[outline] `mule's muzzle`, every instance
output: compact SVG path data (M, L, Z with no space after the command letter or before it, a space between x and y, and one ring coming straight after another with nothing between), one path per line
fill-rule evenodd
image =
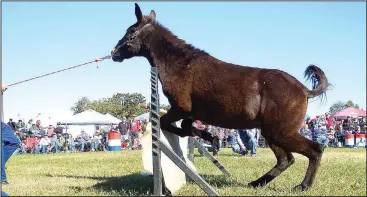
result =
M112 60L115 62L121 62L123 61L123 57L122 59L120 53L115 47L113 50L112 48L111 54Z

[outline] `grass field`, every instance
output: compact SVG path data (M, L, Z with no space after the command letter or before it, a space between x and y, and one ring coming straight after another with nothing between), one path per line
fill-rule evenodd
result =
M7 169L9 185L4 185L2 189L10 195L16 196L45 195L71 196L98 195L151 195L153 184L151 177L139 175L142 171L141 151L124 151L122 152L107 152L46 155L21 155L12 157L7 164ZM224 176L207 158L196 155L195 164L203 178L210 184L222 195L237 195L246 196L255 195L260 196L298 195L345 196L366 196L366 149L336 149L330 148L325 151L313 188L306 192L291 192L291 188L301 182L304 176L308 161L305 157L294 153L297 162L272 182L262 189L253 189L244 187L247 183L259 177L269 170L275 163L275 158L270 149L259 149L257 157L242 157L232 154L230 149L224 149L218 157L219 161L231 172L232 176L228 177ZM205 195L195 183L189 183L175 195L197 196Z

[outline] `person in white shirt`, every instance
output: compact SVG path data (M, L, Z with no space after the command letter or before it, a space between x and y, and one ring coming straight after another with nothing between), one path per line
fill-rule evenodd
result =
M47 136L43 136L42 138L41 136L41 139L39 143L41 147L43 155L44 153L45 155L47 148L47 147L49 144L50 143L48 139L46 139L46 137L49 138Z
M93 136L91 144L91 150L94 151L98 151L99 144L101 144L102 136L101 137L100 133L96 132Z

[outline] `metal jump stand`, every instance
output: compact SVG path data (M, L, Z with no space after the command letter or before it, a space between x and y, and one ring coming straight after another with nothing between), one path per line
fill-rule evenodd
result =
M156 67L152 67L151 72L151 109L152 137L153 168L154 186L154 196L162 196L163 185L163 177L161 165L161 151L171 160L188 176L197 184L199 185L204 192L210 196L220 196L201 176L196 173L170 148L166 144L161 141L160 136L160 109L158 86L158 72ZM191 161L193 161L194 155L194 144L203 151L204 155L208 157L220 170L229 175L229 173L204 147L195 139L191 137L189 140L189 157Z

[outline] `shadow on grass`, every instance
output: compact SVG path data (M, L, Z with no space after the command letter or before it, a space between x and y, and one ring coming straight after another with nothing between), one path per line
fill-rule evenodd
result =
M137 172L133 174L127 175L119 177L99 177L85 176L63 175L51 175L49 174L45 176L52 177L63 177L75 179L86 179L95 180L100 182L91 187L92 189L100 191L106 193L113 193L116 195L121 195L123 196L128 195L147 196L153 194L153 176L143 176ZM76 187L72 187L72 189L81 190Z
M117 195L128 195L147 196L153 195L153 176L143 176L139 173L132 174L119 177L96 177L88 176L66 175L54 175L48 174L44 176L51 177L60 177L76 179L86 179L95 180L99 182L93 186L92 185L92 189L100 191L106 193L113 193ZM224 175L211 175L201 174L201 177L210 185L214 188L232 187L230 186L243 187L247 185L245 184L236 182L232 180L230 176ZM73 187L71 188L80 192L82 188ZM188 183L195 184L191 179L188 179Z
M227 157L251 157L250 154L246 155L242 155L235 153L219 153L216 157L216 158ZM194 158L205 158L205 156L204 155L196 154L195 153Z
M248 184L242 183L240 183L232 179L231 180L231 176L225 175L211 175L201 174L201 177L210 185L217 188L230 187L244 187ZM189 180L190 183L194 183L193 181Z

